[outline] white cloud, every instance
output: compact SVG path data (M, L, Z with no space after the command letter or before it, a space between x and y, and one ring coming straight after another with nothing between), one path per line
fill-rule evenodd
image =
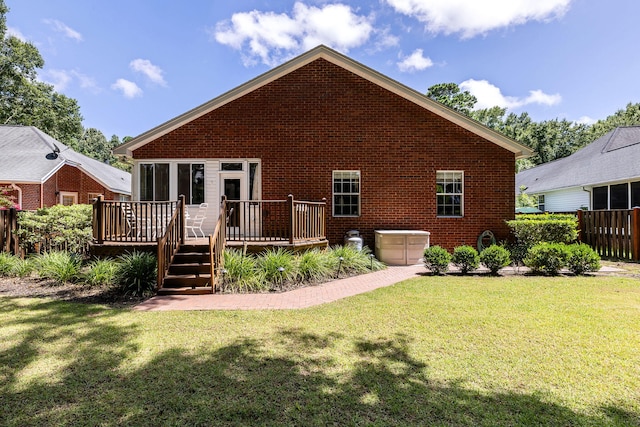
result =
M60 92L64 91L72 80L70 73L64 70L50 69L43 73L45 82L50 84L54 86L55 91Z
M591 125L597 122L597 120L592 118L588 116L582 116L575 122L579 124Z
M120 78L114 84L110 85L113 90L120 90L125 97L129 99L137 97L142 96L143 92L137 85L136 83Z
M540 90L533 90L529 92L529 96L522 98L503 95L499 88L485 80L479 80L469 79L459 84L460 89L464 91L468 91L477 98L478 101L475 106L476 109L490 108L496 106L509 109L512 109L531 104L536 104L550 106L559 104L562 100L561 94L546 94Z
M50 19L44 19L44 23L48 24L52 29L63 34L64 36L72 39L78 42L84 40L81 34L68 26L62 22L58 20Z
M420 71L433 66L433 61L428 57L424 57L422 49L416 49L411 55L406 57L401 61L397 63L397 64L401 72L407 72Z
M101 91L101 90L98 86L93 78L74 70L75 71L71 71L71 75L77 80L81 88L89 90L90 92L97 93Z
M330 4L320 7L308 6L301 2L296 2L291 15L284 13L253 11L234 14L230 20L218 22L212 34L217 42L244 51L243 57L245 65L252 65L259 61L270 66L275 65L301 52L312 48L322 43L345 53L350 49L360 46L368 40L374 31L372 18L355 14L350 6L342 4Z
M7 29L7 35L15 37L22 41L27 41L26 37L16 28L8 26Z
M529 21L546 21L561 17L567 12L573 0L426 0L384 0L398 12L415 18L424 23L428 31L435 33L442 33L446 35L459 33L462 38L471 38L495 29L524 24Z
M168 86L163 76L163 70L159 67L153 64L149 60L143 59L138 58L130 62L129 66L134 71L142 73L154 83L163 86Z

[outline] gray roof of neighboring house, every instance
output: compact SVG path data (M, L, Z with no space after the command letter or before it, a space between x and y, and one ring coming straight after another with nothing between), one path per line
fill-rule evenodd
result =
M532 194L580 186L589 186L640 178L640 126L631 126L627 127L619 127L567 157L543 164L516 174L516 193L522 185L527 187L526 193Z
M131 191L131 174L76 152L33 126L1 125L0 130L0 182L29 183L42 183L65 164L77 167L100 183L109 190L116 193L129 195ZM59 149L57 158L47 158L47 155Z

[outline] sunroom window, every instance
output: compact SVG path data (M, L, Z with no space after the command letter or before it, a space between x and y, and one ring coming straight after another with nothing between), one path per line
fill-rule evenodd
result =
M139 170L140 174L139 180L140 198L141 201L169 201L169 163L142 163Z
M203 203L205 191L204 186L204 174L205 168L203 163L195 163L191 164L178 164L178 195L185 195L186 203L191 205Z

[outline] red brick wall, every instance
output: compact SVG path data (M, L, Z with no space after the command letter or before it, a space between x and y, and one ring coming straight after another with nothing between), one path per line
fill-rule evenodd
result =
M135 151L134 158L260 158L262 162L262 195L264 199L284 199L290 193L300 200L318 200L325 198L332 203L332 170L361 170L361 216L357 218L328 218L328 236L332 244L341 242L345 231L358 228L369 246L373 247L374 229L419 229L431 232L431 242L450 249L461 244L476 245L476 239L483 230L493 230L498 239L506 239L509 230L503 221L514 217L515 158L512 153L392 93L324 60L318 60L289 74L165 135ZM436 212L435 179L437 170L464 170L464 218L437 218Z

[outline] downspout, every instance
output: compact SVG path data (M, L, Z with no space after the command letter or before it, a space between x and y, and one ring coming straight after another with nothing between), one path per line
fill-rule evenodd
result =
M10 185L18 194L18 204L21 209L23 205L22 202L22 192L21 188L14 183L11 183Z
M582 187L582 191L589 193L589 203L588 210L592 210L592 191L587 189L586 190L584 186Z

